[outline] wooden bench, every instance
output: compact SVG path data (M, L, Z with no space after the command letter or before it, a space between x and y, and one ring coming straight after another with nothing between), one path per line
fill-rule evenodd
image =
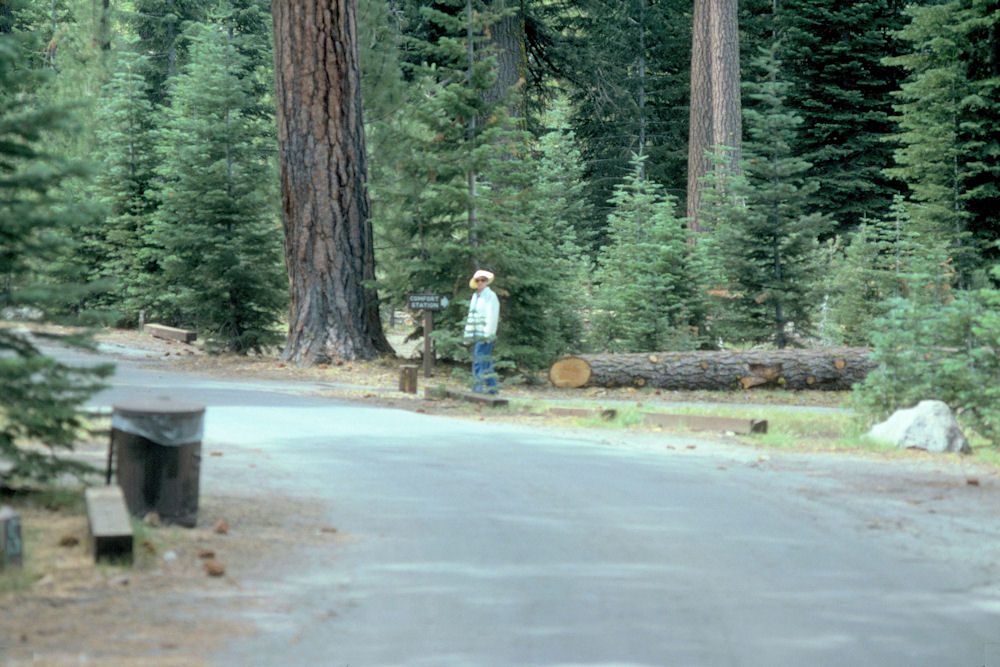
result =
M150 323L144 325L144 330L148 332L153 336L158 338L177 341L185 343L193 343L197 338L197 333L193 331L157 324Z
M90 535L95 560L106 558L124 558L130 561L133 553L133 531L122 490L119 486L87 487L85 494Z

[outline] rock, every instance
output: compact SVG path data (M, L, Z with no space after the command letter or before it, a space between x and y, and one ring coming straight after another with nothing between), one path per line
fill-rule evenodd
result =
M912 448L926 450L930 452L947 452L967 454L972 453L971 447L958 425L948 405L941 401L926 399L913 408L896 411L888 420L874 426L868 434L869 438L894 444L900 448Z
M204 562L203 567L208 576L217 577L223 576L225 573L225 567L220 563L214 560L208 560Z

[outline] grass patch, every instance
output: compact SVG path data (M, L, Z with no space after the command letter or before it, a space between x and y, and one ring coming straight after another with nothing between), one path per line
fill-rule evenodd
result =
M82 516L85 512L85 504L82 487L52 486L6 489L0 493L0 504L9 506L19 515L22 541L22 565L9 565L0 570L0 594L11 593L21 595L29 593L48 567L52 550L52 537L48 532L49 517L58 518Z

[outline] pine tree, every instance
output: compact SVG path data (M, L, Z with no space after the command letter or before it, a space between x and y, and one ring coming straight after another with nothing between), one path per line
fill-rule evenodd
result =
M190 24L204 21L209 4L204 0L137 0L124 15L124 19L137 37L140 54L147 56L148 69L144 73L149 85L150 98L155 107L167 104L169 79L181 71L187 60L187 44L183 34Z
M899 54L902 45L892 35L905 24L904 3L900 0L848 3L837 0L781 0L773 21L782 43L783 76L790 84L785 102L788 109L803 119L791 152L812 165L809 178L822 184L808 198L810 208L830 216L841 231L855 228L864 221L888 216L893 196L901 191L902 185L885 176L884 170L892 164L892 146L885 139L897 130L892 118L892 93L897 90L904 74L899 66L883 64L883 59Z
M119 68L105 87L103 103L100 108L97 135L102 148L101 167L96 181L100 198L107 208L108 214L100 240L104 253L100 263L100 276L116 280L112 299L124 322L135 323L143 311L152 306L154 298L143 289L154 282L153 278L159 269L157 248L148 246L153 212L156 208L155 196L151 191L155 162L153 133L155 117L148 96L148 85L141 73L144 69L143 60L123 51Z
M746 179L744 184L736 184L732 194L746 201L745 206L730 206L726 211L728 218L716 231L722 269L729 283L728 289L732 296L726 318L729 334L740 340L756 342L772 339L780 349L788 343L788 326L793 325L798 335L809 333L814 306L813 293L818 281L817 238L829 229L829 220L819 212L807 213L807 200L817 185L806 181L809 163L792 155L791 151L801 119L788 111L783 104L790 83L781 78L779 46L776 42L755 61L761 73L760 81L746 83L744 115L748 138L744 145Z
M677 199L663 193L662 188L645 177L643 168L644 156L634 156L632 176L617 187L611 202L613 208L608 220L609 244L600 250L596 282L594 327L597 346L614 351L651 351L699 347L703 340L706 307L705 280L693 255L696 247L687 243L684 221L676 215Z
M481 216L485 193L502 191L504 185L496 182L492 191L485 188L486 173L492 161L504 154L509 146L523 140L523 134L508 132L505 106L499 102L487 103L483 96L493 82L493 60L487 56L485 29L495 18L477 3L475 11L466 11L466 0L450 0L421 7L421 32L426 38L409 37L410 46L422 56L418 64L405 65L414 93L409 113L393 115L377 140L399 149L399 162L380 168L381 183L377 180L372 191L376 210L381 212L374 222L387 260L380 261L379 292L392 303L405 304L407 294L428 291L450 295L454 305L440 316L440 331L464 318L463 306L456 301L464 292L468 274L491 261L484 250L484 227L491 223Z
M229 351L244 352L278 341L276 327L286 302L280 230L276 220L276 194L268 185L276 181L271 160L273 131L258 118L243 111L255 105L244 64L231 33L224 26L206 24L192 39L192 61L172 84L172 101L159 142L161 187L152 232L153 242L162 248L160 295L153 311L160 317L207 332L207 336Z
M831 299L829 311L836 328L836 341L848 345L865 346L871 344L875 320L885 315L888 299L901 297L908 289L905 275L924 254L918 238L914 235L904 200L897 194L888 218L867 220L850 238L850 242L831 274L828 288Z
M470 294L466 281L476 268L487 267L497 274L495 289L501 297L500 342L494 354L528 367L541 366L575 345L581 331L576 300L583 290L562 290L561 282L581 275L581 260L569 222L576 203L566 198L568 213L551 197L560 186L551 160L562 160L552 143L542 147L548 157L539 162L529 136L512 128L505 99L488 100L484 93L492 88L494 77L485 29L497 19L490 8L476 4L473 13L465 2L441 3L423 7L424 27L430 39L412 43L425 58L423 65L409 69L414 100L410 113L397 115L378 130L377 140L395 147L406 157L391 165L382 165L371 193L380 216L375 220L380 249L379 292L393 304L404 304L408 294L430 291L447 295L453 304L434 317L440 355L455 358L464 356L451 332L460 332Z
M689 81L691 37L691 0L591 0L545 3L540 10L551 25L552 40L543 57L559 69L555 74L571 92L571 125L580 145L585 167L584 179L593 216L575 223L581 233L594 239L588 249L594 253L602 243L603 229L610 211L609 202L616 186L631 176L631 159L634 154L648 155L646 166L650 180L663 184L669 193L684 196L687 158Z
M897 166L888 173L908 183L912 199L921 205L913 210L913 222L920 231L951 248L960 287L970 285L984 256L995 258L1000 198L1000 105L997 88L1000 77L1000 61L995 50L1000 21L995 3L952 1L910 8L911 22L899 35L913 46L910 52L891 61L905 68L909 75L899 94L896 108L900 119L899 148L896 152Z
M26 66L18 34L0 34L0 189L5 193L0 204L0 305L8 315L21 310L44 315L49 304L58 297L56 285L38 286L33 279L34 270L59 256L62 250L60 228L76 221L53 210L53 195L64 180L83 174L80 167L45 151L49 135L67 129L69 118L67 110L38 104L31 94L40 88L39 74ZM56 452L71 449L81 424L75 409L102 386L100 380L111 372L111 367L83 368L68 366L44 355L30 338L14 329L0 329L0 458L12 464L8 478L48 480L64 472L83 473L88 467L56 458ZM44 449L24 448L25 444L44 444Z

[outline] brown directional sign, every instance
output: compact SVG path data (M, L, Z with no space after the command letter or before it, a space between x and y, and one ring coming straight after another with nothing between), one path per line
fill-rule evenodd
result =
M412 310L442 310L446 308L449 302L448 298L444 295L427 293L425 294L411 294L408 298L408 307Z

